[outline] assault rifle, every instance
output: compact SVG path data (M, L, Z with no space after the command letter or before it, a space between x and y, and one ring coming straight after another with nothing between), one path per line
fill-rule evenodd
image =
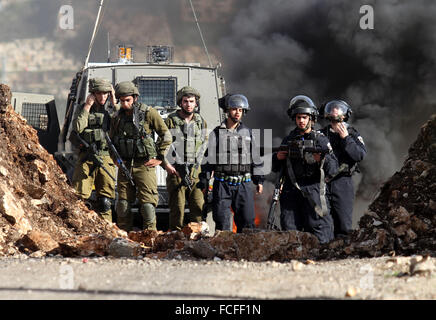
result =
M190 190L188 191L192 191L193 183L190 176L191 171L189 170L189 166L186 162L183 167L183 173L180 175L182 180L180 186L185 186Z
M280 197L280 193L284 180L284 166L282 166L281 170L276 180L271 203L268 215L267 224L267 229L269 230L278 231L280 230L276 223L276 219L275 210Z
M286 144L282 145L278 148L273 148L273 152L282 151L288 151L288 156L292 159L307 159L305 155L311 154L315 154L319 153L323 156L331 151L325 147L320 147L315 145L314 140L292 140Z
M205 189L203 194L204 200L204 205L202 211L202 216L204 221L208 220L207 219L207 216L210 211L212 211L213 203L213 174L212 177L208 180L208 184Z
M86 150L88 156L87 160L88 159L93 162L93 165L91 169L89 174L90 174L97 168L102 168L109 176L111 178L116 182L116 178L114 178L104 165L102 159L97 156L98 151L95 143L90 144L83 139L77 132L78 131L73 130L70 135L70 139L75 142L77 147L78 147L82 150Z
M117 164L122 171L125 176L129 181L130 184L134 187L135 187L135 184L129 170L128 170L118 152L112 142L107 132L105 132L105 137L108 145L112 153L115 158Z

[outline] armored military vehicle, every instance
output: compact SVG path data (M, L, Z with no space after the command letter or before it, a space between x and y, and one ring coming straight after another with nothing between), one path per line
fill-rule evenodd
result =
M143 62L135 62L128 53L130 48L119 46L119 58L117 62L105 63L89 63L87 67L73 79L65 113L64 125L60 133L57 150L54 154L67 176L71 176L76 154L73 146L68 138L71 131L71 124L73 116L77 107L84 103L88 93L88 80L97 77L110 80L113 85L122 81L133 81L140 92L139 101L151 106L159 111L160 115L165 119L169 113L174 112L178 107L176 103L176 92L184 86L191 86L197 89L201 94L199 112L206 120L210 128L217 126L223 118L222 109L218 107L218 99L225 94L224 79L218 75L217 67L203 67L196 63L173 63L171 59L173 49L166 46L148 46L147 61ZM167 207L166 172L162 167L157 166L157 177L159 196L159 207L163 208Z
M11 104L16 112L24 117L27 121L27 123L37 130L40 143L47 151L53 154L57 151L57 138L60 134L60 130L54 95L39 94L19 92L13 92Z

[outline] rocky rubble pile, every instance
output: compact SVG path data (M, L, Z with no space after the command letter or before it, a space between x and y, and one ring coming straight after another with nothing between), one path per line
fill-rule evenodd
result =
M88 210L75 192L67 183L67 179L52 156L39 143L36 130L27 124L25 119L15 112L10 104L11 98L11 92L8 86L1 84L0 89L0 255L11 255L21 252L36 256L48 253L65 255L74 254L83 254L98 248L98 244L103 238L107 242L116 237L127 237L126 233L102 219L93 211Z
M146 256L154 258L187 258L191 257L203 259L242 260L257 262L273 260L282 262L294 259L314 259L319 253L320 246L317 238L311 234L297 231L292 231L274 232L262 230L244 230L244 232L236 234L230 231L218 231L213 235L202 232L202 227L205 223L190 223L180 231L167 232L167 233L152 231L129 232L129 239L142 244L144 249L143 252Z
M359 228L348 239L335 241L329 244L329 248L337 251L328 253L332 255L347 256L351 255L360 256L379 256L385 254L398 254L402 255L421 254L436 255L436 114L434 114L428 122L423 125L417 139L409 149L409 153L401 170L393 175L382 187L377 198L369 207L369 209L359 221Z

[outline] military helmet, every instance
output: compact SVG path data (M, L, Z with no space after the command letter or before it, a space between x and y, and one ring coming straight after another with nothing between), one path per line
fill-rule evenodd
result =
M200 94L195 88L188 86L183 86L177 93L177 98L176 96L177 104L177 105L181 106L181 103L183 96L190 96L192 95L196 97L197 103L198 104L199 104Z
M308 97L304 95L298 95L291 99L288 110L287 111L288 116L293 120L295 120L297 114L306 114L310 115L312 121L317 121L318 111L313 101Z
M326 102L323 112L322 116L326 119L332 121L343 122L341 121L347 122L352 112L351 108L345 101L341 100L333 100L327 103Z
M93 78L89 80L88 87L90 93L101 92L111 92L112 90L112 86L111 82L105 79L99 78Z
M115 94L117 99L118 99L122 96L128 96L132 95L132 96L136 95L139 96L139 92L138 89L133 82L129 81L119 82L115 87Z
M239 94L226 94L225 96L219 99L219 106L226 111L230 108L242 108L244 112L248 112L250 109L249 102L248 104L248 100L245 95Z

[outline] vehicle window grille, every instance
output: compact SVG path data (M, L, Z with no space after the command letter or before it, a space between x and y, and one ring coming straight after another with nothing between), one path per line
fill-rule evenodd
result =
M140 93L139 101L148 105L154 106L169 107L176 107L176 89L177 87L176 78L158 78L140 77L135 80L136 84Z
M47 131L48 129L48 116L47 111L46 104L38 103L22 103L22 115L27 121L27 123L36 129Z

